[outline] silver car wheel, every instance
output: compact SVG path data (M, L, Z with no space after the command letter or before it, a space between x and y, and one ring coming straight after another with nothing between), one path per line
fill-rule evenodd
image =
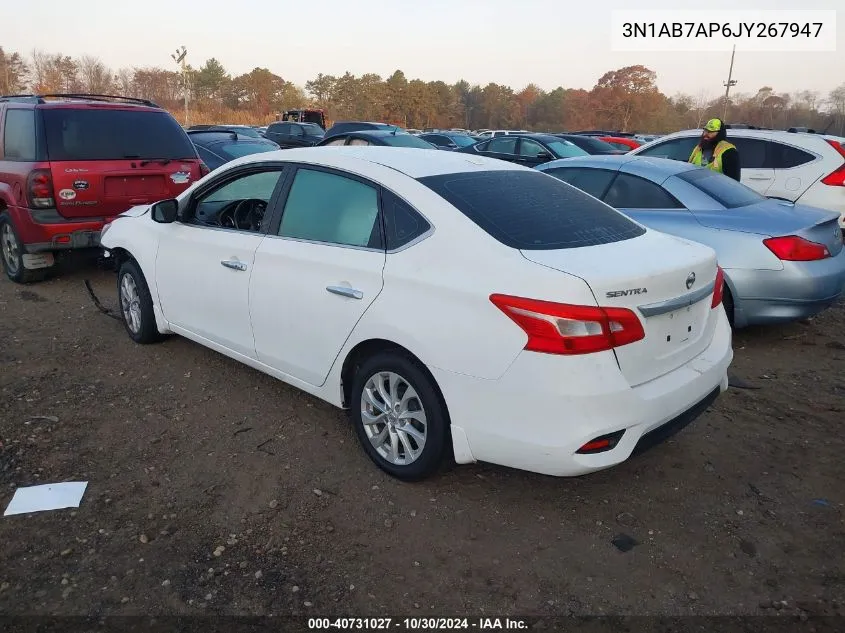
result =
M393 465L404 466L411 464L421 455L425 445L427 434L427 425L426 414L421 401L415 389L399 374L387 370L375 374L366 381L361 397L361 417L367 437L380 456Z
M2 252L5 265L7 270L10 275L14 275L18 272L20 255L20 247L11 225L7 221L2 228L2 235L0 235L0 242L2 245Z
M139 293L134 279L131 274L127 273L121 278L120 293L120 300L123 316L129 330L134 334L138 334L141 329L142 318Z

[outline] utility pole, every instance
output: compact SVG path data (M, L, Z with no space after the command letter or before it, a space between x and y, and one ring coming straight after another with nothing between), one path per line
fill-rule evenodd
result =
M187 68L186 62L187 50L185 46L182 46L181 49L177 48L175 53L170 55L179 66L180 64L183 81L184 98L185 118L185 126L189 127L189 90Z
M723 82L723 84L726 88L724 103L723 122L727 117L727 113L729 101L729 95L731 87L737 85L737 80L732 80L732 73L734 64L735 50L736 49L735 45L733 47L730 66L728 78L727 82Z

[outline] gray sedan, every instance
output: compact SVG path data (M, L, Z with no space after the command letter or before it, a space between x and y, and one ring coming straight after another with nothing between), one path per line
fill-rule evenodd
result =
M845 251L837 213L776 199L765 198L740 183L713 171L672 160L624 155L577 157L548 162L536 168L591 194L645 226L710 246L717 252L719 263L724 270L726 284L723 304L734 327L781 322L807 318L824 310L839 298L845 286Z

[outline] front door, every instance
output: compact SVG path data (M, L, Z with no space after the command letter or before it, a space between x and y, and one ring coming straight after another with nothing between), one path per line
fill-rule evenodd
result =
M250 291L251 316L258 359L279 371L316 386L322 385L345 342L364 313L382 290L385 259L378 188L363 180L328 170L300 167L296 172L280 218L275 219L268 235L257 250Z
M282 167L254 167L227 173L188 201L181 220L169 225L160 240L156 263L156 277L160 305L164 316L174 329L185 335L222 346L244 356L255 358L255 348L249 316L249 287L256 251L264 238L266 228L263 223L283 174Z

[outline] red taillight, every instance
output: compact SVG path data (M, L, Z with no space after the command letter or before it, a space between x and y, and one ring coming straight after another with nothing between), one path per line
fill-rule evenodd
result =
M711 308L715 308L722 304L724 288L724 274L722 268L717 266L717 273L715 281L714 292L711 304Z
M50 169L36 169L30 172L27 181L27 195L29 204L33 208L51 208L55 206L53 195L53 185Z
M498 294L490 295L490 300L522 329L529 336L524 350L553 354L577 355L608 350L643 339L645 335L641 322L633 311L622 308L607 308L564 304Z
M809 241L803 238L796 236L785 236L765 239L763 242L779 259L786 261L812 261L824 259L830 256L830 252L826 245Z
M836 169L836 170L821 180L822 183L831 186L845 186L845 162ZM827 139L827 141L845 160L845 147L837 141Z
M200 170L201 176L202 178L210 173L210 169L208 167L205 163L201 161L199 166Z

